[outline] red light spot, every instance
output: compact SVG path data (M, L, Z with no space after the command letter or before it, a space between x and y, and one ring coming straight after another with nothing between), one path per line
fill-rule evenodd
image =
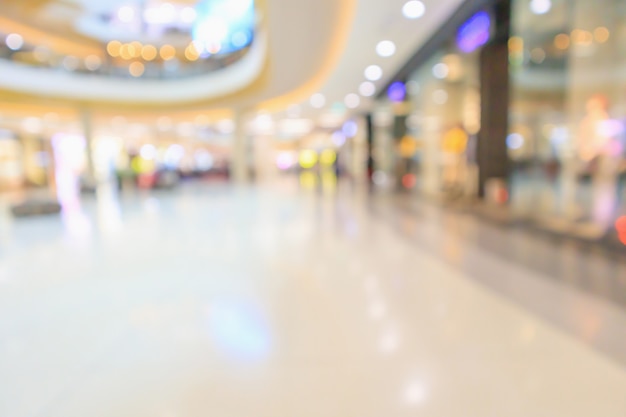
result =
M508 191L504 188L498 190L496 197L497 203L502 204L506 203L509 199L509 195Z
M622 216L616 221L615 226L615 227L619 234L626 234L626 216Z
M402 178L402 183L405 188L410 189L414 187L415 187L417 181L416 180L416 176L413 174L405 174Z
M619 236L620 242L625 245L626 245L626 233L620 233Z

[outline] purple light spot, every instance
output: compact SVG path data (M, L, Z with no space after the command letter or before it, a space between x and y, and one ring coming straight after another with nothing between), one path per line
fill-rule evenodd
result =
M482 11L477 13L461 26L457 35L457 44L460 50L465 53L470 53L488 42L490 37L491 20L489 14L486 12Z
M403 82L395 82L388 88L388 96L391 101L396 102L401 102L405 100L406 94L406 88Z

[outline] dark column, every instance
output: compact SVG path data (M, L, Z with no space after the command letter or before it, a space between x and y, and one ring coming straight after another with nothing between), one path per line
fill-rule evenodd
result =
M366 137L367 143L367 171L368 181L371 183L374 170L373 145L373 139L374 135L373 128L373 117L371 113L365 116Z
M483 48L480 54L481 110L481 130L478 135L477 160L479 168L479 197L485 197L485 185L491 178L508 179L509 173L509 163L506 140L508 133L509 91L509 69L508 42L510 31L510 0L497 1L494 10L496 33L492 41Z

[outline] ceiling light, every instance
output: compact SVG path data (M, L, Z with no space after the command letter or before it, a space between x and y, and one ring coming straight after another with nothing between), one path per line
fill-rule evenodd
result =
M185 23L190 24L194 22L195 21L197 17L197 13L193 7L185 7L181 12L181 16L180 14L181 20Z
M155 60L158 55L158 51L156 47L152 45L144 45L141 52L141 56L144 60L149 61Z
M421 1L417 0L409 0L403 7L403 13L406 18L411 19L417 19L423 16L426 10L424 5Z
M448 76L449 72L449 67L444 63L439 63L435 65L434 64L432 71L434 76L439 79L444 79Z
M364 74L366 79L370 81L377 81L381 79L383 74L382 68L376 65L372 65L368 67L367 67Z
M360 97L356 94L351 93L347 95L344 100L346 107L353 109L358 107L360 104Z
M135 16L135 10L130 6L122 6L118 11L117 15L119 20L124 23L130 23L134 20Z
M190 61L195 61L199 59L199 54L193 43L192 42L185 50L185 57Z
M396 45L391 41L386 40L378 43L376 49L377 54L382 57L389 57L394 55L396 51Z
M163 60L170 60L174 58L176 54L176 51L174 47L170 45L163 45L160 50L160 55Z
M114 40L110 41L107 45L107 51L110 56L115 57L119 57L120 55L120 50L122 46L122 43L118 41Z
M326 99L324 95L317 93L312 96L310 100L310 103L312 107L320 109L320 108L324 107L326 103Z
M530 3L530 8L532 12L539 15L548 13L551 9L552 8L552 4L551 0L532 0Z
M376 87L373 83L369 81L364 81L359 87L359 92L362 96L366 97L370 97L374 95L376 91Z
M24 44L24 40L22 36L18 34L12 33L7 36L5 42L9 49L16 51L20 49L21 49Z
M135 53L134 48L131 44L122 44L119 51L119 56L123 59L128 60L132 59Z

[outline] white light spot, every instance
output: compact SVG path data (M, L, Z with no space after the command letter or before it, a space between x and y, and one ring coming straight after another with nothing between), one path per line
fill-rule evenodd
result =
M411 19L417 19L423 16L426 10L425 5L421 1L417 0L409 0L403 7L403 14L406 18Z
M14 51L21 49L24 44L24 40L22 36L18 34L12 33L14 34L10 34L6 37L5 42L9 49L13 50Z
M381 79L383 75L383 71L382 71L381 67L380 67L376 65L371 65L366 68L364 74L366 79L370 81L377 81Z
M439 79L444 79L448 76L449 72L449 68L446 64L442 63L437 63L439 64L434 65L432 71L434 76Z
M409 404L413 405L417 405L421 404L426 400L427 396L427 390L423 383L415 381L409 384L406 388L404 393L405 401Z
M387 176L385 172L381 171L377 171L373 173L372 179L375 185L379 186L383 186L386 185L387 181Z
M135 9L130 6L122 6L118 11L117 15L119 20L124 23L131 23L135 18Z
M312 107L319 109L324 107L326 103L326 99L324 95L320 93L317 93L312 96L310 100L310 103Z
M551 0L532 0L530 3L530 8L532 12L539 15L548 13L551 9L552 8L552 4Z
M344 102L346 106L347 107L353 109L358 107L360 104L360 97L356 94L349 94L345 97Z
M396 47L395 43L391 41L386 40L378 43L376 49L377 54L382 57L389 57L394 55L396 51Z
M359 87L359 92L362 96L366 97L370 97L373 96L376 92L376 88L375 86L372 82L368 81L364 81Z
M197 18L197 14L193 7L185 7L181 12L181 20L185 23L189 24L193 23L196 19Z

